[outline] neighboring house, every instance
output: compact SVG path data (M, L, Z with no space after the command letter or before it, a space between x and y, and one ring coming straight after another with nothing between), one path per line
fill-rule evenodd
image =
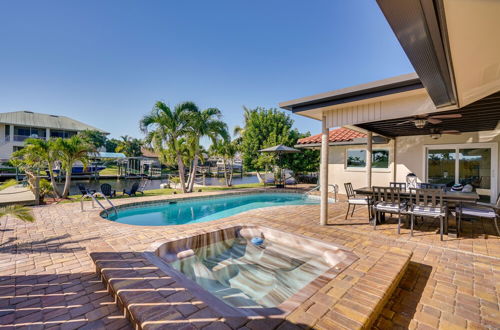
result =
M149 148L145 147L141 147L141 149L142 157L154 159L158 160L159 158L158 154L153 150Z
M14 151L16 151L23 147L25 139L30 137L44 139L55 138L60 137L67 138L72 136L83 130L96 130L109 135L109 133L65 116L52 115L40 113L36 113L29 111L18 111L12 112L0 113L0 161L5 161L9 159Z
M444 183L449 186L458 183L471 183L484 200L495 201L500 187L498 147L500 143L500 47L497 34L491 32L500 30L500 1L442 1L442 7L431 1L424 3L418 0L398 1L378 1L379 5L417 73L404 75L284 102L279 106L296 114L322 121L322 137L349 128L365 134L352 133L339 141L330 141L327 147L321 147L321 139L317 136L304 139L299 145L315 144L322 149L321 171L322 185L337 183L342 190L344 182L352 182L355 188L377 185L388 186L390 181L404 182L408 173L415 173L421 182ZM321 223L326 224L327 210L326 196L322 196ZM387 144L379 144L374 140L382 137L388 139Z

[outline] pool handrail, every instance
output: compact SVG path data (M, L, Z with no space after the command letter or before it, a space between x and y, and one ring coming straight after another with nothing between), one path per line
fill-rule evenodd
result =
M87 193L83 195L80 199L81 210L83 213L84 209L83 202L85 198L91 198L92 202L92 208L96 207L94 206L94 200L103 210L106 214L106 217L109 217L109 213L107 208L103 207L105 206L95 197L103 197L111 206L116 215L118 214L117 210L113 203L103 194L99 192L91 193L88 190Z

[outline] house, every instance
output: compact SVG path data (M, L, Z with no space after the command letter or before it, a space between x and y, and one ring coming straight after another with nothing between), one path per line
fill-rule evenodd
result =
M340 127L329 131L329 135L328 139L329 145L329 183L339 185L340 192L344 192L343 182L350 182L356 187L365 186L365 175L360 175L360 173L365 172L366 164L366 156L367 134L356 130L344 127ZM394 164L392 154L392 140L381 136L376 136L372 138L374 145L372 155L372 177L373 185L383 185L393 180L393 168ZM298 140L295 147L299 149L319 149L321 146L321 134L307 137Z
M455 183L471 183L484 200L496 201L500 182L498 174L499 170L498 148L500 141L500 46L496 31L500 31L500 1L458 1L448 0L423 2L418 0L399 1L395 0L377 0L378 4L417 73L408 74L280 103L280 107L322 122L321 138L314 137L314 141L321 150L320 182L323 187L332 182L343 188L343 182L352 181L355 187L404 182L409 173L416 174L419 181L451 185ZM353 137L345 146L329 145L330 128L349 128L366 135ZM321 223L325 225L327 217L327 191L322 189ZM377 144L375 139L388 139L387 144ZM354 144L357 138L366 139L364 143ZM381 155L383 160L377 160Z
M61 137L66 138L70 137L81 131L88 130L96 130L108 135L109 133L94 127L65 116L51 115L50 114L36 113L29 111L18 111L12 112L0 113L0 160L5 161L9 159L14 151L18 150L23 147L24 140L30 137L35 138L45 139Z

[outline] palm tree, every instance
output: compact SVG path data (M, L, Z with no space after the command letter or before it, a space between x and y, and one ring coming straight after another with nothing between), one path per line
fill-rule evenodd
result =
M201 152L200 141L203 137L208 137L214 142L219 138L228 139L229 137L227 126L228 125L221 120L222 116L220 109L215 108L208 108L202 111L195 111L191 117L191 124L190 126L191 130L189 134L194 157L193 158L188 183L188 192L192 192L193 190L197 167Z
M28 222L33 222L36 220L35 219L30 208L27 207L22 205L9 205L4 207L0 207L0 218L4 217L5 216L9 216Z
M214 156L222 158L223 161L225 182L228 187L232 185L233 173L234 158L237 152L237 145L235 141L232 142L227 139L223 139L221 140L215 140L209 149L210 154Z
M143 143L140 139L129 137L131 136L126 135L125 136L121 136L122 141L118 142L118 144L116 148L116 152L120 152L124 153L127 157L138 157L142 155L141 146L142 148Z
M52 188L57 197L60 197L57 187L53 170L58 157L57 148L54 140L46 140L31 138L25 140L24 148L19 151L20 156L27 156L27 154L34 154L38 156L43 163L38 165L41 168L48 167Z
M190 133L193 113L199 110L193 102L186 102L178 104L172 109L163 102L158 101L155 105L150 113L144 116L140 122L141 130L147 134L146 141L151 144L156 152L168 156L164 159L169 164L173 163L174 159L177 164L179 173L179 178L182 191L186 193L185 176L185 167L181 150L181 143L180 139Z
M88 163L91 155L95 150L93 146L79 136L75 135L67 139L58 138L55 142L56 150L59 159L65 172L65 183L62 197L66 198L69 194L71 180L72 168L75 162L80 161L86 167Z

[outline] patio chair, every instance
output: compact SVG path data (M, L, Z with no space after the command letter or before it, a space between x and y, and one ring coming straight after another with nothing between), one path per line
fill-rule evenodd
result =
M424 218L428 217L433 218L439 218L440 222L440 239L443 240L444 224L445 220L447 223L447 206L443 198L443 189L412 189L410 196L410 208L408 212L410 215L410 236L413 236L413 229L416 215Z
M128 190L124 189L123 192L124 196L126 193L129 197L133 195L134 196L136 196L136 194L139 188L139 183L137 182L135 182L132 186L130 190Z
M111 185L106 183L105 183L100 186L101 192L104 196L111 197L116 197L116 190L113 190Z
M461 220L463 215L481 218L493 219L496 230L498 235L500 236L500 231L498 226L498 222L500 207L500 195L499 193L495 204L493 204L478 202L474 204L462 204L458 206L458 233L461 229Z
M143 195L144 195L144 191L149 182L149 180L147 179L143 179L145 180L141 180L140 183L139 187L137 191L137 192L142 194Z
M420 188L423 189L438 189L445 190L446 186L446 184L442 184L428 183L420 183Z
M351 183L346 183L344 184L348 200L348 207L345 219L347 219L350 210L350 206L353 205L353 208L351 213L351 217L352 217L354 212L357 205L366 205L368 208L368 218L370 221L371 217L371 201L370 197L357 197L356 193L355 193Z
M93 194L97 191L94 190L91 190L87 188L84 184L80 183L78 183L77 186L80 191L82 195L83 196L87 194Z
M294 176L290 175L284 178L286 179L284 180L286 185L291 185L295 186L297 185L297 181Z
M398 188L403 191L406 190L406 182L390 182L389 186L391 187Z
M400 195L401 189L394 187L379 187L373 186L373 207L375 214L374 225L374 229L376 229L376 225L380 215L385 213L394 214L398 214L398 234L400 234L401 220L401 216L406 214L407 204L407 200L402 200Z

